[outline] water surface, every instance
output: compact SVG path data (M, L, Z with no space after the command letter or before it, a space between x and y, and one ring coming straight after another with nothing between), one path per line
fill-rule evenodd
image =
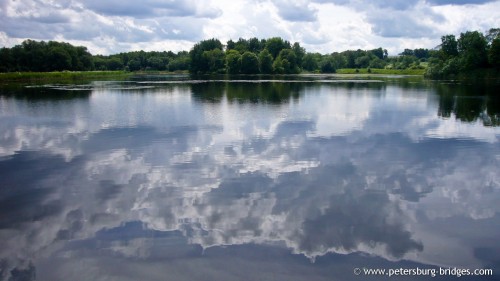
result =
M452 81L430 82L417 77L389 76L307 76L218 78L211 80L181 76L137 76L129 81L93 81L88 83L37 85L3 85L0 90L0 280L385 280L389 277L355 275L354 268L443 268L494 269L495 276L460 277L460 280L498 280L500 259L500 141L498 84L469 85ZM428 280L429 276L392 276L390 280ZM456 276L436 276L436 280L457 280Z

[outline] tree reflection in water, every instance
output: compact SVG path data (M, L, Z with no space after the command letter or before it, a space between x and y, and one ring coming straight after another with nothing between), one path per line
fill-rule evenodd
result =
M35 275L40 279L85 279L126 278L139 280L228 279L266 278L278 273L279 279L328 280L334 276L342 280L353 279L352 268L367 265L430 267L441 266L494 267L500 259L498 246L500 193L498 131L498 100L490 88L467 87L427 83L414 78L381 77L374 81L347 79L321 82L302 76L303 81L204 81L200 80L93 83L81 93L73 89L35 88L0 95L0 173L0 215L0 274L4 280L31 280ZM49 95L36 96L37 89L70 95L73 91L83 94L62 101ZM458 132L449 129L450 121L471 125Z

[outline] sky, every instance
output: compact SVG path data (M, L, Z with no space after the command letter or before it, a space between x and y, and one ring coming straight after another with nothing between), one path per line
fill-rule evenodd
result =
M121 52L142 50L149 51L174 51L189 50L195 43L205 39L216 38L224 43L231 39L256 37L260 39L278 36L293 42L298 42L310 52L328 53L353 49L369 49L382 47L388 50L390 55L395 55L407 48L434 48L440 43L441 35L452 34L457 35L468 30L486 31L491 28L500 27L500 1L484 0L395 0L389 1L367 0L238 0L141 0L0 0L0 47L11 47L27 39L64 41L75 45L87 47L92 54L112 54Z

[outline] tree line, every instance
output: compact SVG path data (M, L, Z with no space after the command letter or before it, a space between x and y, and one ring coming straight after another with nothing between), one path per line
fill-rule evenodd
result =
M80 46L74 46L68 43L51 41L47 42L42 41L26 40L19 45L9 48L0 48L0 72L33 72L66 71L119 70L128 71L151 70L168 71L189 70L189 53L185 51L174 53L170 51L156 52L135 51L104 56L102 55L93 55L89 53L86 47Z
M24 71L35 72L60 71L65 70L86 71L94 69L94 61L92 56L85 47L80 46L76 47L68 43L51 41L47 43L43 41L39 42L32 40L26 40L19 45L9 48L0 48L0 72Z
M428 57L429 50L407 50L398 57L388 57L387 50L380 48L369 50L351 50L329 54L309 53L298 43L292 43L279 37L275 37L267 39L245 39L241 38L236 41L230 40L223 44L217 39L211 39L200 41L189 51L182 51L175 53L171 51L155 52L135 51L109 55L93 55L89 53L86 47L73 45L64 42L27 40L22 43L11 48L0 48L0 72L35 72L58 71L84 71L99 70L146 71L150 70L163 71L188 71L194 74L293 74L302 72L333 73L340 68L389 68L402 69L419 67L420 61L425 61Z
M261 39L257 38L230 40L224 44L218 39L203 40L195 44L190 51L182 51L175 53L171 51L155 52L135 51L109 55L91 55L85 47L72 45L64 42L26 40L22 44L9 48L0 48L0 72L33 71L31 72L58 71L120 70L129 71L188 71L194 74L292 74L304 72L319 73L333 73L342 68L393 69L422 69L427 67L426 75L435 78L448 76L476 68L500 67L500 29L491 29L486 35L476 31L463 32L457 40L454 35L443 36L441 45L436 50L422 49L406 49L397 56L389 57L386 49L380 48L368 50L350 50L325 54L307 52L298 42L292 43L280 37Z
M246 74L293 74L305 71L315 73L335 73L338 68L390 68L394 69L423 68L421 63L427 61L431 54L431 50L425 49L406 50L397 57L389 57L386 49L378 48L370 50L350 50L328 54L312 53L308 52L296 42L292 44L288 41L278 37L266 39L251 38L247 40L242 38L235 42L230 40L224 45L217 39L204 40L196 44L190 52L190 72L198 74L213 73Z
M189 54L187 51L183 51L176 53L169 51L158 52L154 51L149 52L141 51L134 51L132 52L128 52L105 56L99 55L94 56L94 62L95 70L113 70L136 71L147 71L151 70L162 71L184 71L189 69Z
M448 77L471 71L478 69L493 68L500 69L500 28L492 28L485 35L478 31L468 31L461 33L458 39L453 35L448 35L442 36L439 49L432 57L429 61L429 65L426 72L426 76L433 78L439 78Z

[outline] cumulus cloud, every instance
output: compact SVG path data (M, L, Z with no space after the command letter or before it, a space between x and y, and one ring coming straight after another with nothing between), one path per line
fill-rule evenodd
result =
M196 3L195 1L164 1L150 0L138 2L134 1L124 1L120 0L106 1L88 0L86 1L82 1L82 5L98 13L116 16L147 17L167 17L171 16L176 17L185 17L189 16L202 17L215 17L220 16L221 11L209 5Z
M272 2L277 7L279 15L284 19L288 21L299 22L303 22L316 21L316 16L317 10L309 5L309 1L300 1L292 0L294 1L284 0L280 0Z
M85 45L94 53L113 53L144 48L148 50L188 50L194 43L204 39L216 37L224 41L231 39L256 37L265 38L280 36L291 41L299 41L310 51L328 53L350 49L365 49L383 47L397 53L408 47L432 48L438 44L442 33L460 33L467 29L486 30L499 24L496 15L492 11L498 10L498 1L385 1L318 0L314 1L264 0L255 1L245 0L180 1L163 1L151 0L139 2L127 1L59 1L55 2L18 0L20 1L3 1L0 11L2 18L0 44L10 46L28 38L42 40L61 40Z
M382 8L391 8L397 10L405 10L417 4L420 0L410 0L404 1L406 0L386 1L367 1L361 0L363 1L347 0L313 0L313 2L322 3L332 3L338 5L348 5L356 7L361 9L365 9L369 6L377 7Z
M171 49L180 49L178 43L168 43L173 40L194 42L203 38L203 30L198 27L205 24L207 20L219 17L223 11L209 3L202 4L191 1L148 1L148 3L124 1L80 1L53 3L37 1L6 1L1 12L3 20L2 30L10 38L28 38L40 40L60 40L72 42L82 42L93 52L104 49L106 53L114 53L127 50L144 42L150 43L164 41L171 45ZM4 39L4 44L12 40ZM183 47L183 51L189 48ZM33 26L37 26L36 30Z
M365 16L367 22L372 25L372 31L377 35L382 37L395 38L405 37L408 38L419 38L433 36L433 27L437 21L442 21L443 18L430 9L428 5L421 1L416 0L414 1L392 1L388 2L372 1L315 1L319 3L334 3L337 5L347 5Z
M390 37L397 38L402 37L419 38L433 35L433 28L421 24L416 20L408 16L407 12L391 11L384 11L369 13L367 17L372 24L374 33L383 37Z
M313 0L313 2L322 3L332 3L338 5L346 5L348 4L362 6L368 4L373 5L377 7L388 8L392 8L398 10L405 10L410 8L420 3L427 3L433 5L463 5L474 4L478 5L490 2L494 2L497 0L424 0L411 0L403 1L405 0L388 1L371 1L341 0Z
M426 45L429 49L438 44L440 36L444 33L455 33L473 29L486 30L492 26L498 25L498 21L492 20L495 16L485 16L485 12L481 10L483 6L491 5L485 11L497 9L498 1L392 1L388 2L378 1L358 1L340 0L338 1L314 1L324 6L332 3L337 7L349 7L358 12L360 16L364 17L366 23L371 24L371 32L363 32L363 37L370 38L371 43L371 47L384 46L390 50L394 49L393 45L400 45L397 49L401 51L407 45L409 40L418 39L419 45ZM457 17L457 11L460 11L468 15L460 19L452 20ZM476 19L467 21L471 16ZM472 8L469 4L474 4ZM467 20L466 25L463 20ZM404 37L404 41L399 39Z
M478 5L490 2L494 2L497 0L429 0L426 2L436 5Z

